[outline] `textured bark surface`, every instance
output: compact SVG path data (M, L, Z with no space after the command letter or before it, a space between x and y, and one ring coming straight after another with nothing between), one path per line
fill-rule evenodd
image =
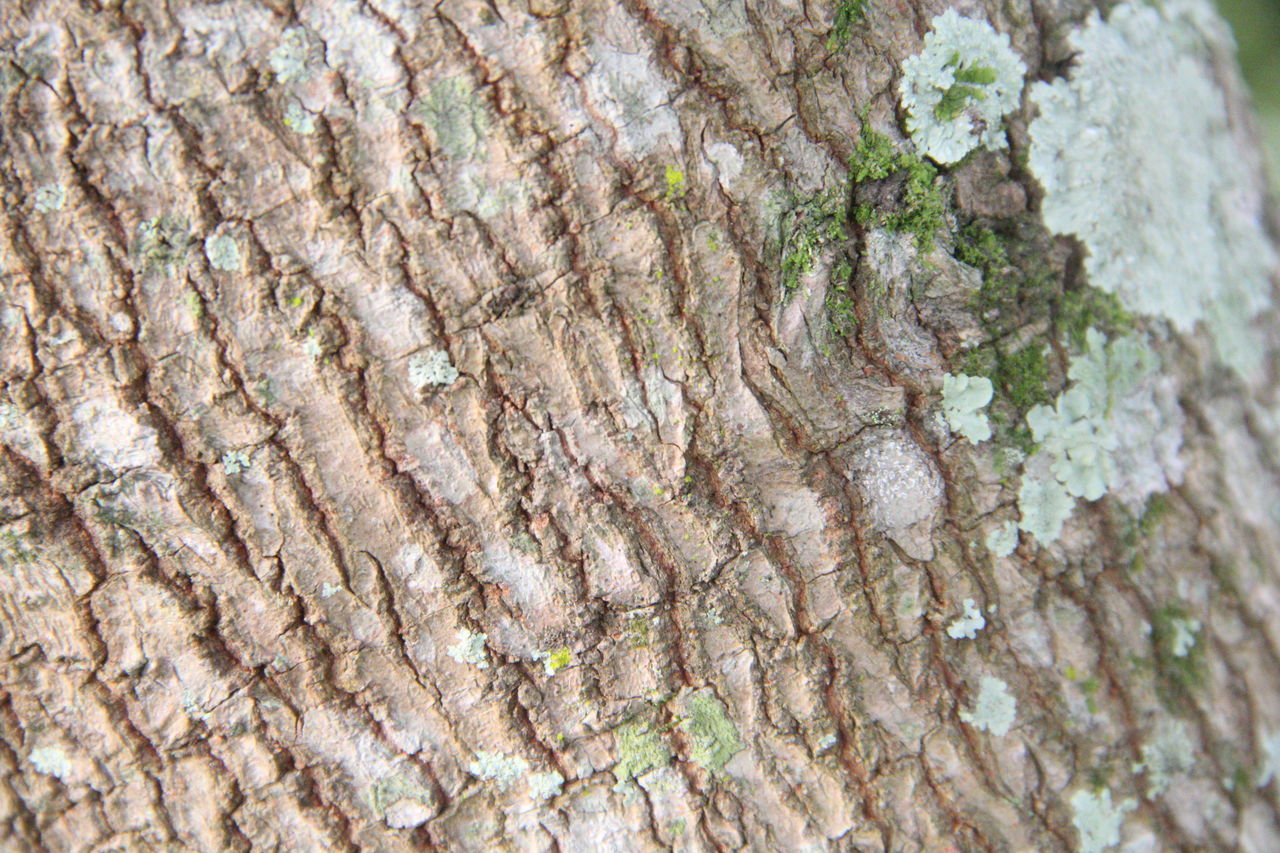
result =
M1108 498L1078 507L1061 542L995 558L982 543L994 523L1016 518L1016 480L936 422L942 371L986 331L969 307L981 276L947 252L961 219L1034 217L1038 189L1020 164L1027 115L1010 119L1011 152L979 154L941 178L953 207L934 254L894 270L855 269L843 332L828 320L828 258L788 300L780 288L777 193L837 186L860 134L859 113L897 139L896 74L938 9L873 1L843 50L827 49L833 9L818 1L213 2L6 2L0 15L3 243L0 457L0 846L16 850L1077 850L1070 794L1097 784L1135 802L1123 832L1136 849L1277 849L1280 812L1262 741L1280 726L1280 462L1274 382L1250 389L1212 364L1203 341L1175 336L1159 344L1185 414L1183 483L1140 520ZM986 11L1041 80L1063 70L1063 33L1088 7L1018 2ZM1168 724L1181 724L1195 759L1151 799L1142 747ZM1006 682L1018 705L1013 730L998 737L962 721L987 675ZM441 348L461 373L450 385L414 384L410 360ZM1055 287L1072 287L1079 248L1039 235ZM1169 657L1168 620L1184 611L1202 622L1193 656ZM968 597L988 615L974 640L946 635ZM852 226L847 251L860 258L868 236Z

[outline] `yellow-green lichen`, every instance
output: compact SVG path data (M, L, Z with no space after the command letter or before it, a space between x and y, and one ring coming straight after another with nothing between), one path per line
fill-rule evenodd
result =
M650 771L669 765L673 754L659 733L654 731L646 719L634 718L623 723L614 730L618 759L612 771L619 786Z
M689 695L685 707L687 716L679 723L679 728L690 738L690 760L713 773L721 771L731 758L745 747L733 722L727 715L724 705L709 692L701 692Z

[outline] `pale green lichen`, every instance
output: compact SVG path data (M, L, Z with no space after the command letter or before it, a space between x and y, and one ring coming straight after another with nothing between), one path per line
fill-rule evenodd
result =
M527 780L528 788L531 796L536 800L544 800L560 795L564 779L560 773L555 771L549 771L530 774Z
M434 132L436 144L445 155L454 160L483 159L483 145L489 126L488 114L470 79L464 75L434 80L419 108L424 119Z
M1119 843L1121 839L1121 830L1125 814L1137 806L1131 798L1113 806L1110 789L1103 788L1098 792L1087 789L1078 790L1071 798L1070 802L1074 812L1073 823L1079 835L1080 842L1079 853L1099 853Z
M986 621L980 609L976 605L973 599L964 599L964 613L956 619L947 627L946 632L951 639L974 639L978 631L985 627Z
M619 758L613 769L617 787L648 772L667 766L672 759L672 752L659 733L652 731L646 719L636 718L623 723L614 730L614 734Z
M991 402L994 391L992 383L987 377L943 374L943 412L951 429L975 444L990 438L991 428L987 416L980 411Z
M1261 738L1262 756L1256 787L1262 788L1269 784L1280 771L1280 729L1277 729Z
M1044 546L1058 540L1064 523L1074 509L1074 500L1062 485L1045 471L1045 475L1033 476L1028 472L1023 475L1019 491L1018 501L1020 514L1019 528L1031 534ZM1032 463L1027 468L1036 468Z
M303 351L314 360L319 360L322 356L324 351L317 334L313 328L304 340L302 346Z
M735 724L728 716L724 706L710 691L693 693L688 697L685 706L687 715L678 725L690 738L690 757L693 762L714 773L720 771L736 753L745 748Z
M1188 772L1194 767L1195 759L1192 736L1188 726L1181 720L1162 719L1153 737L1142 748L1142 761L1133 766L1134 773L1145 773L1147 780L1147 799L1153 799L1164 792L1174 777Z
M1018 106L1026 67L1012 50L1008 35L997 33L987 22L962 17L952 8L933 18L922 52L903 61L899 90L903 105L908 113L907 126L917 146L927 155L942 165L957 162L976 147L999 148L1004 146L1003 117Z
M46 746L32 749L28 757L30 763L40 773L52 776L65 781L71 776L73 768L71 763L65 752L61 748Z
M449 354L443 350L434 349L421 353L417 353L410 357L408 364L409 380L420 390L428 385L450 385L459 377L459 371L450 363Z
M285 109L282 121L286 127L301 135L312 135L315 130L315 123L314 116L305 110L296 102L291 101Z
M996 677L984 676L980 682L979 693L972 710L960 712L959 717L965 722L980 730L984 730L995 736L1007 735L1015 720L1016 714L1016 701L1008 691L1006 683Z
M269 63L276 78L280 83L289 83L295 80L304 79L307 75L306 61L307 55L307 41L305 31L302 27L291 27L282 34L280 41L269 56Z
M986 538L985 543L989 551L997 557L1007 557L1016 550L1018 542L1018 522L1010 520L1003 523L992 530Z
M528 762L518 756L511 756L496 752L481 751L477 753L477 759L468 765L468 771L473 775L487 782L491 782L500 790L505 790L526 774L530 768Z
M1187 657L1196 643L1196 636L1202 626L1200 620L1193 618L1173 617L1168 620L1170 632L1170 650L1174 657L1182 658Z
M1029 94L1038 111L1030 126L1030 168L1046 191L1041 207L1045 223L1054 232L1076 235L1086 246L1085 267L1092 285L1117 296L1129 311L1166 319L1183 332L1204 321L1212 333L1222 361L1247 372L1266 350L1260 331L1249 323L1270 304L1268 279L1277 257L1263 231L1262 196L1232 130L1228 108L1217 77L1215 53L1231 43L1224 26L1205 0L1171 0L1158 4L1123 2L1113 8L1105 22L1096 11L1069 39L1074 58L1068 78L1034 84Z
M205 252L211 266L217 269L230 272L239 270L241 266L241 258L238 244L234 238L225 234L219 234L208 237L205 241Z
M225 474L229 476L235 475L246 469L250 468L251 464L249 456L243 450L228 450L222 455L221 460Z
M1067 374L1073 384L1059 395L1053 406L1039 404L1027 412L1026 421L1039 451L1025 464L1020 496L1023 525L1044 546L1056 540L1073 507L1072 496L1094 501L1111 490L1132 505L1180 480L1183 466L1178 456L1183 418L1175 397L1158 375L1159 360L1142 337L1126 334L1111 341L1095 329L1086 330L1084 351L1072 358Z
M456 643L446 649L449 656L459 663L471 664L480 669L490 668L486 651L487 633L474 633L464 628L456 632Z
M49 183L38 188L34 195L34 208L39 213L44 214L63 209L66 199L66 191L64 187L55 183Z

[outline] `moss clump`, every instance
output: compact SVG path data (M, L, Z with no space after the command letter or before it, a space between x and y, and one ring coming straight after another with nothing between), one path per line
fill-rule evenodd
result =
M660 735L652 729L646 720L634 718L622 724L614 730L614 734L619 758L613 769L618 785L645 773L669 765L673 753Z
M1189 694L1204 683L1204 643L1197 639L1190 646L1185 643L1187 625L1194 625L1197 631L1200 625L1181 604L1170 603L1162 606L1153 614L1151 636L1154 653L1157 694L1171 711L1186 707Z
M794 199L790 210L783 214L781 224L782 261L781 266L783 292L793 292L803 277L813 270L822 247L827 244L843 240L848 219L848 200L846 188L842 185L801 199Z
M834 53L842 49L849 41L853 25L862 20L867 0L839 0L836 7L832 29L828 37L826 46L829 53Z
M1025 412L1035 405L1049 402L1051 398L1048 388L1049 378L1049 369L1044 347L1036 342L1006 354L1002 348L996 347L996 368L991 380L1000 387L1009 403L1020 412Z
M1111 337L1133 327L1133 317L1123 309L1116 295L1086 285L1062 292L1057 298L1052 317L1055 331L1065 336L1076 349L1084 349L1086 333L1091 327Z
M917 156L898 152L889 139L865 126L849 163L851 181L855 188L875 182L892 180L897 182L897 205L889 205L862 201L855 205L854 215L857 222L863 226L878 227L895 232L905 232L914 234L918 250L927 253L934 248L934 235L944 222L945 202L941 191L936 184L938 175L937 168Z
M727 715L724 707L709 691L690 695L687 704L687 717L678 725L691 739L690 757L693 762L713 773L720 771L735 754L745 748L735 725Z

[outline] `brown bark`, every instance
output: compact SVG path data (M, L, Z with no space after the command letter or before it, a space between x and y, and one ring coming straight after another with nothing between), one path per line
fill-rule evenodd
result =
M868 107L870 124L895 134L895 68L916 50L933 9L873 2L843 51L827 50L833 9L817 2L233 2L48 2L0 11L3 238L0 487L0 832L10 850L1077 850L1069 793L1096 780L1137 801L1124 837L1163 849L1267 849L1280 844L1279 783L1259 787L1264 735L1280 726L1278 470L1274 391L1221 376L1197 340L1170 340L1160 353L1178 374L1187 476L1143 525L1110 498L1077 509L1061 546L994 558L980 541L993 520L1015 519L1016 483L936 424L940 375L984 329L969 307L980 276L948 255L949 235L965 217L1033 217L1037 188L1010 152L982 154L939 180L955 197L925 287L856 279L846 333L825 317L830 257L793 298L783 299L771 191L836 186ZM866 458L884 449L918 455L919 481L897 484L914 503L937 482L941 510L885 535L865 497ZM1017 5L990 12L1034 71L1051 77L1054 40L1085 8ZM1167 720L1185 723L1196 763L1147 800L1142 745ZM1008 683L1018 715L1009 735L986 734L961 720L988 674ZM1171 660L1163 644L1170 604L1189 607L1203 625L1191 660ZM411 359L439 348L461 373L453 383L415 386ZM944 632L971 597L988 618L975 640L954 641ZM1056 288L1071 286L1072 246L1040 235ZM531 776L552 772L564 785L544 799Z

